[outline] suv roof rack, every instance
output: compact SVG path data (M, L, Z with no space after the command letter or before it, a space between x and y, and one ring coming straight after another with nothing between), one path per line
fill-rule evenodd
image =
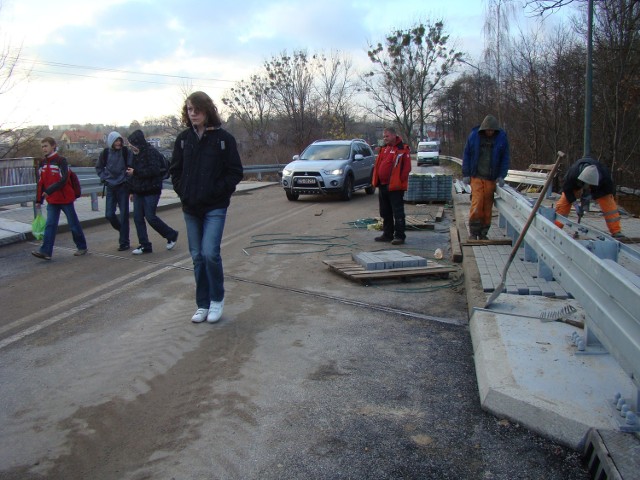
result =
M349 142L354 141L358 141L362 142L367 143L366 140L365 140L361 138L354 138L352 139L319 139L314 141L313 143L325 142L330 141L344 141Z

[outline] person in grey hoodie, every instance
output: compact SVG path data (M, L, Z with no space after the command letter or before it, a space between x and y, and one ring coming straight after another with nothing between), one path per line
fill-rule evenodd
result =
M96 163L96 172L106 187L106 197L105 216L109 221L114 229L119 232L119 244L118 251L124 251L130 249L129 232L129 189L127 183L127 169L131 164L131 154L124 144L122 136L118 132L114 131L107 136L107 147L101 153ZM116 215L116 205L119 210L119 216Z

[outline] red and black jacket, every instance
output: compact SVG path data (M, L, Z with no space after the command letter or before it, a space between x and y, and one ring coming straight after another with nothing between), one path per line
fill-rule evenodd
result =
M385 168L380 166L386 163L391 163L391 173L388 185L389 191L407 191L408 187L408 179L411 168L411 160L409 147L403 143L401 138L397 136L397 141L395 145L387 145L382 148L379 153L374 166L372 185L376 187L383 183L379 177L379 172Z
M60 156L56 153L55 153L43 159L40 165L39 172L39 177L37 187L36 203L42 204L44 199L42 194L47 193L47 202L53 204L65 204L72 203L76 198L75 193L71 184L68 180L69 170L66 158Z

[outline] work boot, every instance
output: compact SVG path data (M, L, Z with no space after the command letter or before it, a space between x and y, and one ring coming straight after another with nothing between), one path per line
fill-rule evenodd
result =
M378 242L392 242L393 239L388 237L384 234L374 238L375 241Z

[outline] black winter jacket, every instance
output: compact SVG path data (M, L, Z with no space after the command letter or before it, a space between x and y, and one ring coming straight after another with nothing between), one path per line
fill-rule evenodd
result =
M200 139L194 129L190 128L182 132L177 136L174 147L171 164L169 169L174 190L180 197L184 211L193 215L200 216L211 210L228 207L230 203L230 198L243 176L243 170L235 138L228 132L221 128L208 127Z
M568 170L563 183L562 190L569 202L572 203L576 201L574 191L583 187L584 185L578 178L583 169L589 165L595 165L598 171L600 181L598 185L590 186L590 192L593 199L597 199L609 194L615 194L615 187L609 170L605 165L594 159L580 159L572 164Z
M164 158L160 152L154 147L148 144L141 132L136 136L137 131L129 137L130 143L139 149L138 153L133 156L132 165L134 172L132 176L128 177L127 182L132 193L142 195L161 194L164 172Z

